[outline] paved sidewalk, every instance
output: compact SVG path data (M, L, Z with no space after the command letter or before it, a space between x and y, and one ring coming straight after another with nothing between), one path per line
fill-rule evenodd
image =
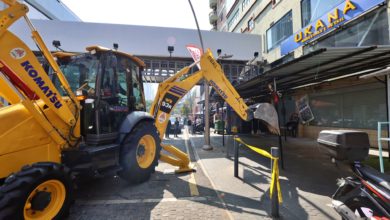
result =
M338 167L330 162L330 158L323 154L314 141L309 139L295 138L288 138L287 143L283 140L284 168L280 173L280 177L283 199L280 209L281 219L340 219L339 215L330 207L331 196L337 188L335 179L347 176L351 174L344 166ZM215 149L211 151L202 150L204 139L203 135L193 135L190 140L197 154L199 161L216 189L230 211L234 219L264 219L270 216L271 206L269 196L270 170L270 161L245 147L240 147L240 154L239 179L233 177L233 146L234 142L232 136L225 136L225 143L229 150L230 157L226 158L226 147L222 147L222 135L212 135L211 144ZM278 138L270 135L256 136L240 136L248 144L261 147L269 152L270 146L278 146Z
M218 197L208 179L204 174L200 168L196 173L173 174L166 174L165 171L170 170L175 167L160 161L155 173L151 177L151 179L141 184L135 185L131 185L114 174L112 176L108 175L97 179L92 179L85 183L80 185L78 190L76 190L76 201L71 210L69 220L129 220L168 220L191 219L195 220L204 219L222 220L229 219L229 214ZM186 152L186 142L183 138L182 134L177 138L164 139L164 144L171 144ZM196 183L196 189L198 194L191 189L191 182Z

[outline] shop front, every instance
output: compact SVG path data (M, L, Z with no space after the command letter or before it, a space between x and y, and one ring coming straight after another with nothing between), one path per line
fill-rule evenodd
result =
M353 0L341 1L332 0L327 7L322 7L325 11L321 11L319 1L310 1L319 4L302 7L302 18L303 28L286 39L281 45L281 59L286 56L293 56L301 51L302 55L292 60L273 67L259 76L236 86L241 95L246 98L261 101L269 99L269 93L267 85L274 84L283 97L278 102L281 125L286 124L293 113L298 113L300 117L298 136L316 139L321 130L330 129L347 129L362 130L369 133L371 146L377 146L377 122L388 121L388 107L387 96L388 81L386 76L361 77L385 69L390 63L389 31L387 2L383 0ZM312 13L323 14L316 18ZM305 16L312 18L304 20ZM333 4L334 8L328 8ZM388 134L384 131L383 136ZM306 0L300 3L305 4Z

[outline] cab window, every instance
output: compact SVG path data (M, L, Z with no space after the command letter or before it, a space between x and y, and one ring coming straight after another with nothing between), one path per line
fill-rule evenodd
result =
M60 67L64 75L67 80L72 91L75 92L76 90L81 88L87 90L89 95L94 95L95 93L96 74L98 66L98 61L96 57L87 55L85 56L80 56L73 58L68 62L66 64L62 64ZM56 87L61 93L61 95L65 95L65 93L61 87L61 83L59 81L58 77L54 74L52 74L53 81Z

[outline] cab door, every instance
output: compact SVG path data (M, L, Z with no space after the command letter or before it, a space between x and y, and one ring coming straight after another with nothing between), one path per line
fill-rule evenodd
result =
M111 52L106 52L101 57L101 62L102 64L100 73L98 77L98 95L96 114L98 133L97 133L100 137L104 137L108 140L113 140L117 139L120 126L128 114L135 110L145 111L145 103L143 94L142 81L140 80L139 69L134 62L125 56Z

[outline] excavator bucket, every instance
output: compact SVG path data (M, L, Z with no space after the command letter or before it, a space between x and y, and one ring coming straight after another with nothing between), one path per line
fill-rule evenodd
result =
M267 127L271 133L275 134L280 135L279 123L278 119L278 115L273 105L268 103L261 103L256 105L256 109L254 112L254 118L257 119L261 120Z

